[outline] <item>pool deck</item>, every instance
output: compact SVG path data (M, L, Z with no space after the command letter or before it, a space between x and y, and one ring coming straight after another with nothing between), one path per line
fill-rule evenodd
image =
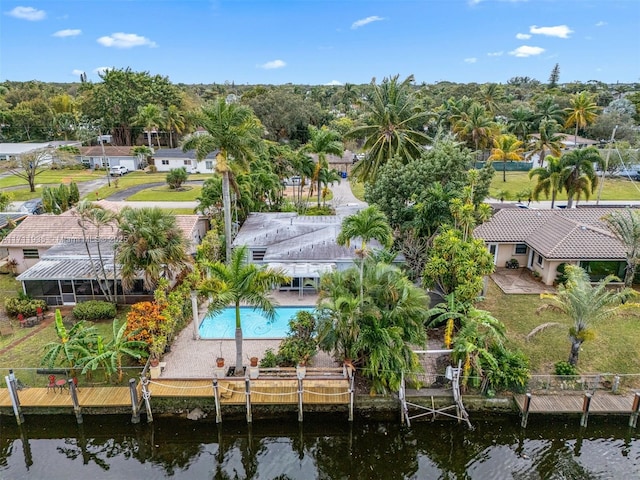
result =
M193 327L188 324L173 342L170 352L164 355L162 361L166 363L160 378L213 378L215 359L221 355L226 361L226 365L234 365L236 355L235 340L193 340ZM270 348L276 353L281 339L243 340L243 360L245 365L249 365L249 358L255 356L262 359L266 350ZM305 293L302 299L297 292L275 292L273 297L280 306L315 306L318 295ZM312 361L310 366L323 367L332 367L337 366L330 356L319 351ZM201 320L206 314L206 306L202 306L199 314Z

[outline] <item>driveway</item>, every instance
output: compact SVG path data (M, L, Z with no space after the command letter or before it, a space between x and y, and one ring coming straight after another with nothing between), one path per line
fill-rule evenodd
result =
M491 277L503 292L507 294L528 294L555 293L555 287L546 285L532 277L530 271L525 268L513 269L501 268L497 268Z

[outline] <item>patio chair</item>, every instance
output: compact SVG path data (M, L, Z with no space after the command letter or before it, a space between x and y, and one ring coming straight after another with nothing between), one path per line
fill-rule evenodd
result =
M48 380L49 382L47 386L47 394L52 388L54 392L54 394L57 386L56 383L56 376L52 374L51 373L48 377Z
M27 321L22 313L19 313L17 316L18 321L19 321L22 328L24 328L28 326L28 322Z

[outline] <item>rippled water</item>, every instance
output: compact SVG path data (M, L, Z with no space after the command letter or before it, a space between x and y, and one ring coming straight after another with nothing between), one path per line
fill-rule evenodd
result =
M153 424L131 425L127 416L84 416L84 426L76 426L74 416L39 417L31 415L21 429L12 417L0 417L0 479L66 479L70 478L121 479L135 478L224 479L432 479L640 479L640 438L637 431L628 428L624 417L607 420L591 417L587 429L578 428L578 418L543 419L530 417L528 429L521 429L516 416L487 419L472 417L473 431L454 422L415 422L410 429L391 421L359 420L350 425L345 416L306 415L304 422L256 419L252 426L240 421L215 424L211 419L195 422L178 418L157 418Z

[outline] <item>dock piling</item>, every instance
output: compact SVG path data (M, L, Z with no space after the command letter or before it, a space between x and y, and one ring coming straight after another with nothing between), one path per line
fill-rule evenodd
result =
M148 388L149 379L145 376L141 378L142 383L142 387L143 397L145 404L147 416L147 423L153 422L153 418L152 411L150 403L150 398L151 394Z
M636 429L638 417L640 409L640 392L636 392L634 396L632 408L632 413L629 422L629 426Z
M298 381L298 421L301 422L303 421L303 380L299 376Z
M251 400L250 378L246 377L245 380L246 403L246 408L247 412L246 413L247 423L250 424L252 423Z
M591 393L585 393L583 402L582 413L580 424L581 427L586 427L587 425L590 406L592 395Z
M21 409L20 404L19 398L17 392L17 384L15 376L12 369L7 377L5 375L5 381L7 385L12 403L14 414L16 418L17 424L20 425L24 423L24 416Z
M140 422L140 407L138 402L138 398L136 384L136 380L132 378L129 381L129 387L131 400L132 412L132 417L131 421L134 425Z
M218 379L214 377L213 381L214 397L216 412L216 423L218 424L222 422L221 409L220 400L220 396L218 383Z
M83 422L82 414L77 395L77 391L75 383L72 379L68 379L68 384L69 392L73 405L74 411L76 418L78 424L81 425Z
M526 393L526 395L524 401L523 409L522 413L521 426L522 428L526 428L527 425L529 412L531 403L532 395L531 393Z

